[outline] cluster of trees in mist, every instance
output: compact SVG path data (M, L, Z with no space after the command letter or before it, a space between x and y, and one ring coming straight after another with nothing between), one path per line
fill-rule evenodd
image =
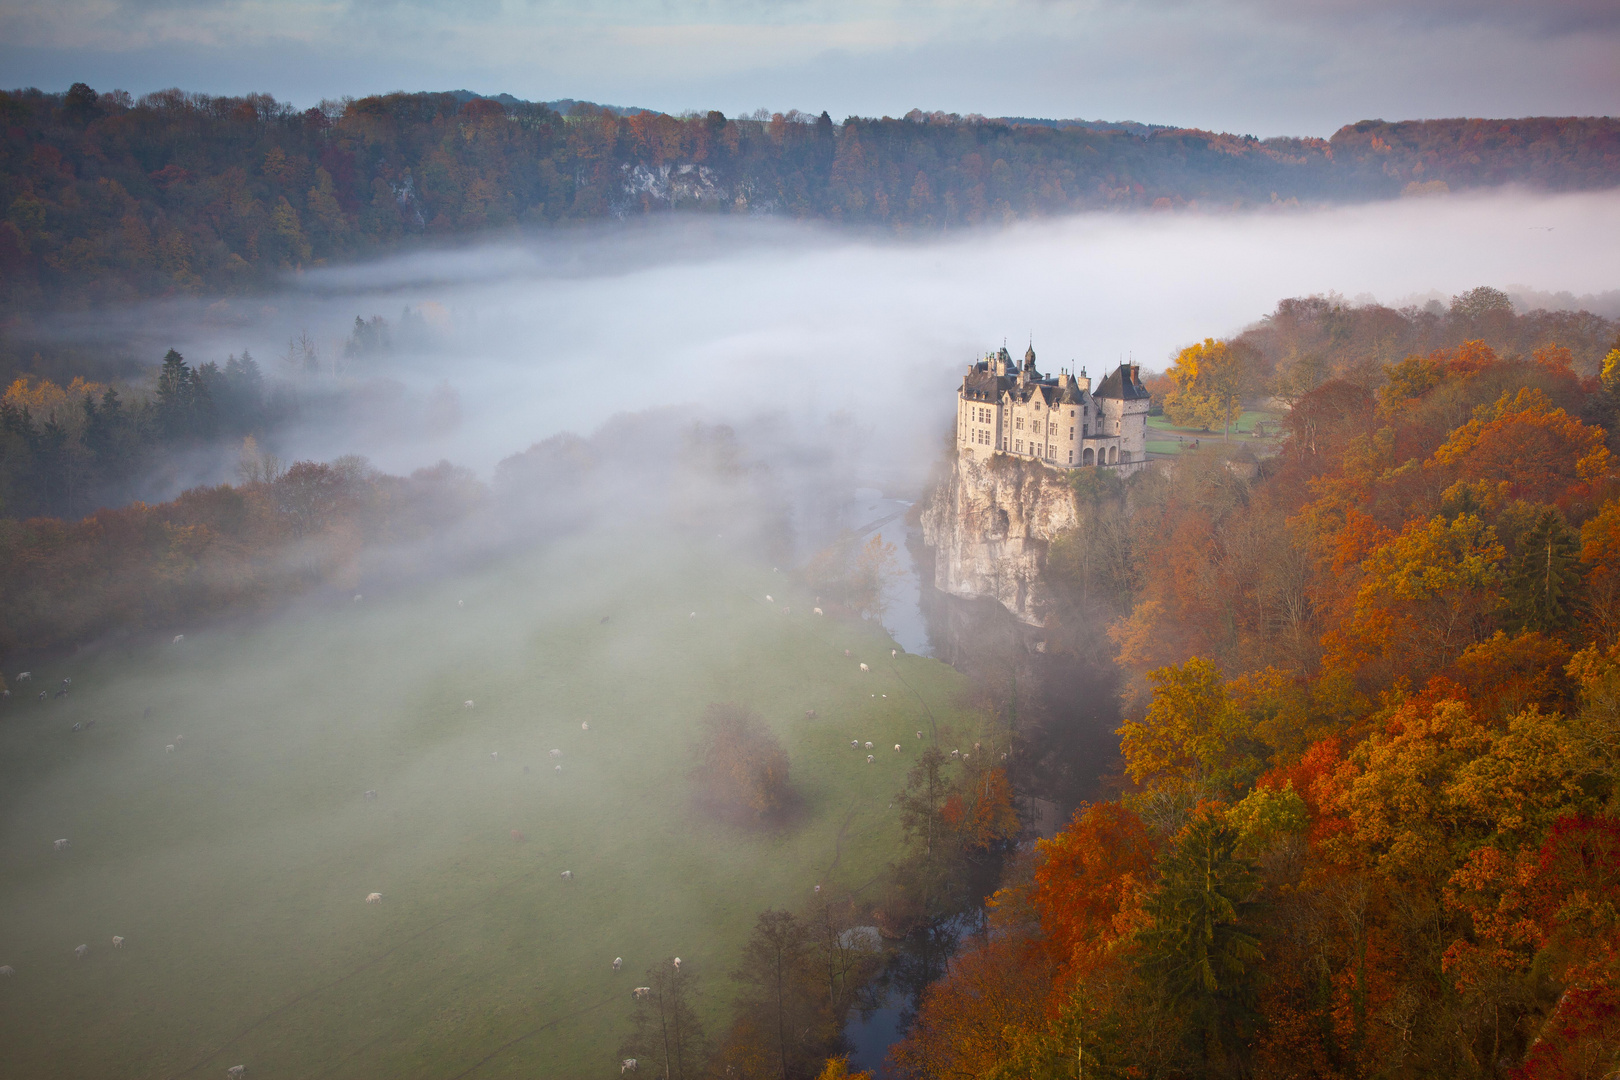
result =
M822 883L799 910L769 909L760 913L724 991L668 956L649 967L620 1054L661 1077L747 1080L834 1080L846 1076L844 1031L850 1011L869 999L866 990L885 964L879 932L896 939L922 927L934 930L977 907L985 890L992 887L1020 829L1003 756L1010 745L1007 730L990 721L980 731L939 734L976 740L967 752L948 754L932 745L923 751L894 800L900 811L901 852L882 880L854 889L832 881ZM709 706L696 748L699 804L734 821L782 828L781 810L792 800L787 754L758 716L734 703ZM711 995L730 999L722 1028L709 1032L701 1022ZM927 961L901 970L899 978L913 992L938 973Z
M147 296L242 293L281 272L369 254L413 237L447 236L494 227L614 218L665 210L774 214L919 229L935 229L1082 209L1390 197L1412 186L1427 191L1515 182L1554 191L1612 186L1620 172L1620 123L1609 119L1461 120L1354 124L1327 139L1237 136L1193 130L1114 125L1052 125L914 112L899 120L786 114L730 119L717 112L679 117L576 106L565 116L541 104L443 94L389 94L300 111L262 94L232 99L165 90L137 100L76 84L63 95L27 89L0 94L0 308L11 313Z
M1255 352L1343 371L1292 398L1278 454L1241 469L1219 447L1177 456L1172 466L1121 481L1081 469L1074 478L1084 524L1053 548L1050 651L1094 647L1084 628L1104 619L1126 683L1121 772L1111 796L1083 804L1065 829L1010 866L991 902L992 932L963 953L930 992L894 1059L904 1076L920 1077L1151 1077L1612 1077L1620 1065L1620 478L1616 474L1620 340L1583 376L1556 339L1526 356L1475 339L1377 362L1381 326L1402 336L1423 330L1415 316L1294 302L1247 336ZM1514 316L1491 306L1435 317L1497 319L1511 338Z

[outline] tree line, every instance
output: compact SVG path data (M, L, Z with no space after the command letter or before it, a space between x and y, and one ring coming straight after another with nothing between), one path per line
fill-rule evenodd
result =
M1620 340L1583 376L1557 342L1515 355L1476 339L1385 360L1370 378L1329 378L1292 399L1279 453L1245 470L1217 448L1177 456L1172 467L1124 480L1077 477L1078 498L1094 520L1053 550L1056 627L1100 593L1118 614L1110 632L1125 678L1120 771L1109 794L1082 805L1064 830L1009 866L991 900L992 935L965 952L930 992L893 1062L908 1077L1608 1077L1620 1066L1620 485L1614 466ZM1255 351L1291 340L1353 358L1364 316L1323 304L1285 307L1250 339Z
M1035 123L914 111L899 119L776 114L731 119L718 112L677 116L572 105L566 116L542 104L428 93L379 95L300 111L267 95L217 97L169 90L134 98L77 84L66 92L0 91L0 308L13 312L169 295L245 293L279 273L378 252L400 243L500 227L544 226L670 211L782 215L905 229L934 230L1088 209L1384 198L1404 192L1515 183L1551 191L1609 187L1620 164L1620 122L1605 118L1357 123L1323 138L1271 138L1142 125Z

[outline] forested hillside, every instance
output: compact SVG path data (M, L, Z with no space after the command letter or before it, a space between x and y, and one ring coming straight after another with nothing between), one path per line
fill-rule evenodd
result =
M1332 379L1301 395L1288 414L1281 452L1260 466L1205 449L1123 485L1076 478L1091 523L1061 546L1053 571L1068 602L1056 622L1074 622L1081 596L1110 596L1123 613L1111 632L1129 685L1117 798L1081 807L1068 827L1013 870L993 900L995 930L931 991L897 1058L907 1076L1036 1077L1100 1077L1611 1077L1620 1065L1620 492L1612 451L1620 341L1597 377L1579 378L1559 345L1510 359L1477 340L1387 362L1373 381Z
M268 97L222 98L166 90L137 100L78 84L64 95L25 90L0 94L0 305L15 320L25 310L163 295L243 293L281 271L365 255L404 241L514 225L545 225L673 210L776 214L905 229L932 230L1082 209L1368 199L1513 182L1552 191L1607 187L1620 178L1620 122L1602 118L1355 124L1327 140L1243 136L1138 125L1027 123L914 112L902 119L812 117L797 113L747 119L617 112L576 103L565 116L544 105L450 94L395 94L302 111Z

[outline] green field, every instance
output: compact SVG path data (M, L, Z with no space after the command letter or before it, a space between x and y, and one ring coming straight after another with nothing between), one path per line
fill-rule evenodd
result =
M1219 429L1210 432L1199 429L1175 427L1163 415L1149 416L1146 448L1149 453L1172 454L1191 448L1195 439L1203 443L1220 444L1222 434ZM1255 425L1263 422L1274 428L1284 414L1267 410L1245 410L1235 421L1230 433L1231 438L1252 438Z
M874 630L817 616L780 574L706 554L654 560L640 547L595 540L509 560L475 574L323 605L267 622L188 630L182 644L146 640L39 667L0 709L0 961L17 972L0 980L0 1075L24 1077L216 1077L240 1062L252 1077L616 1077L616 1052L642 972L658 958L677 953L706 984L711 1024L718 1027L739 948L760 908L803 905L816 882L869 887L898 849L899 825L890 804L920 746L914 732L967 724L958 673L928 658L889 655L890 642ZM689 779L696 721L714 700L752 705L785 740L803 813L782 833L746 832L694 812ZM67 675L74 681L68 698L34 699ZM852 737L878 743L874 765L848 746Z

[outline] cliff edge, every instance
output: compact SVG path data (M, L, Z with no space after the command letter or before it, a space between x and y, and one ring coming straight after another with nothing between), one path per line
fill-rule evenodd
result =
M1050 540L1080 523L1077 503L1066 473L1027 459L969 451L956 455L948 473L929 496L921 516L924 542L935 551L935 588L961 598L989 597L999 602L1019 620L1033 626L1044 625L1042 577Z

